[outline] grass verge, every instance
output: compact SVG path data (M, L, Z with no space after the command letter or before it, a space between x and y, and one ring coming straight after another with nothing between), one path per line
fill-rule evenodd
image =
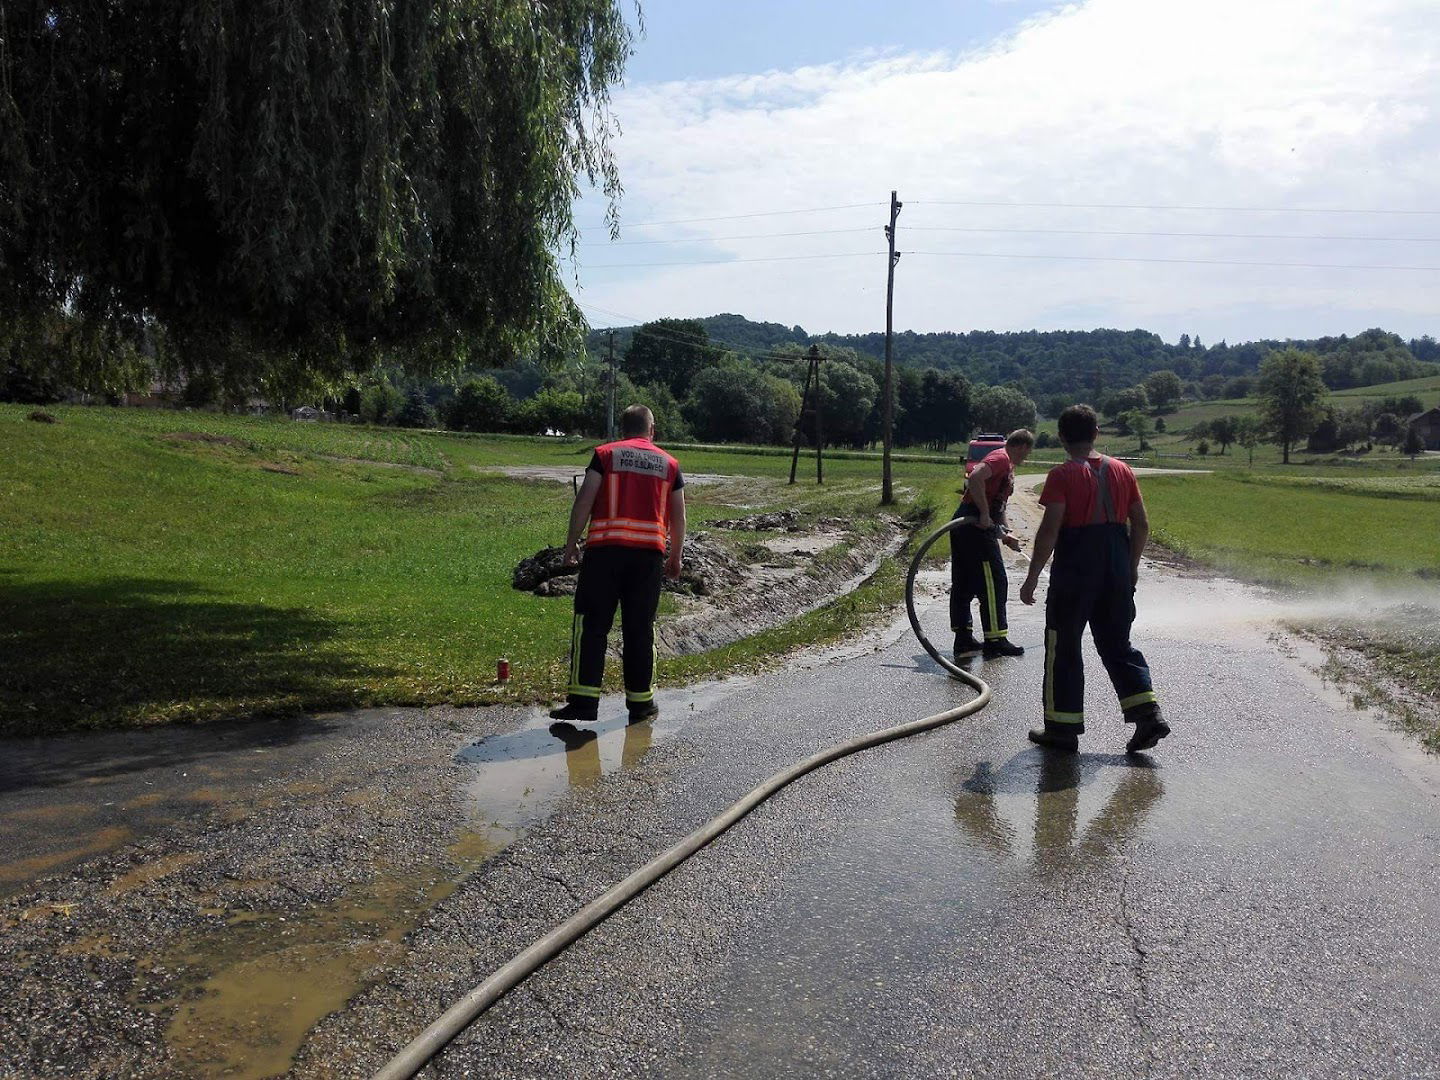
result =
M533 702L554 698L565 687L571 605L510 589L511 570L521 557L562 539L572 494L565 484L514 479L479 470L504 464L549 464L583 471L591 444L574 440L473 438L191 413L57 407L55 425L26 422L23 407L0 409L0 735L144 725L384 704ZM789 461L781 456L695 450L680 455L686 471L728 474L736 480L691 487L692 518L698 526L713 518L798 506L807 513L861 516L878 511L879 468L872 459L827 461L826 486L783 484ZM861 629L900 598L894 567L887 566L855 593L755 639L661 666L670 681L752 669L781 653ZM959 461L900 463L894 472L904 511L954 505ZM495 660L510 658L515 676L505 688L494 683Z

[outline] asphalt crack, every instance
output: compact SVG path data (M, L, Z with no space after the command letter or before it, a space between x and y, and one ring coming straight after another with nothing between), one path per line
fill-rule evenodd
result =
M579 904L583 902L581 897L571 885L562 877L555 873L543 870L512 856L507 860L511 865L527 872L538 879L559 886L575 903Z
M648 1048L646 1043L625 1036L617 1032L590 1026L575 1019L573 1015L549 1000L539 991L533 988L527 988L529 994L541 1007L559 1030L568 1034L583 1033L592 1035L610 1042L617 1043L633 1049L637 1048L643 1050Z
M1137 992L1131 1012L1137 1028L1145 1037L1145 1051L1148 1068L1147 1075L1154 1074L1158 1068L1157 1041L1149 1019L1153 1005L1149 966L1150 953L1143 943L1131 904L1129 892L1133 863L1130 857L1121 854L1122 871L1118 894L1118 923L1124 934L1130 950L1131 963L1125 965L1135 979Z

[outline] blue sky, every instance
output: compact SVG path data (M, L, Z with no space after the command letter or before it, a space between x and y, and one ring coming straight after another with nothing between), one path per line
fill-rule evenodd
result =
M1077 0L1072 3L774 3L655 0L645 5L647 28L613 108L622 133L614 143L624 188L618 244L600 226L604 200L588 196L576 210L582 233L572 288L593 326L729 311L817 331L861 332L883 329L885 204L892 187L902 198L895 323L914 331L1133 328L1227 340L1348 333L1380 325L1409 336L1440 331L1440 69L1438 0Z
M822 64L866 51L925 51L936 47L971 48L983 46L1030 15L1059 5L1053 3L922 0L892 0L888 2L823 2L819 0L734 0L727 2L692 0L648 0L642 5L646 31L629 66L626 81L631 85L677 80L693 80Z

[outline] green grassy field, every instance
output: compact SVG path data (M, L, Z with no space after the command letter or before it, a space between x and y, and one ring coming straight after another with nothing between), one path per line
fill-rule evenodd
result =
M1348 408L1357 406L1367 401L1411 395L1419 397L1426 409L1440 405L1440 375L1331 392L1337 404Z
M145 724L381 703L537 701L562 692L571 605L514 591L509 578L517 560L563 538L571 496L568 486L481 473L477 468L500 464L555 465L583 472L593 442L461 436L163 411L53 408L59 424L29 422L24 406L0 406L0 701L0 733ZM719 502L727 485L691 487L691 522L796 505L819 512L868 513L877 509L880 471L874 459L827 460L825 487L783 485L789 463L784 455L725 451L684 452L685 470L761 478L750 510ZM899 596L893 567L855 595L750 641L667 666L667 677L706 675L759 664L796 644L850 631ZM954 462L898 462L894 474L909 510L919 503L952 509L960 465ZM497 656L511 658L516 676L504 690L492 684Z
M1369 477L1327 475L1312 478L1242 472L1183 477L1153 476L1142 479L1145 498L1158 543L1240 576L1277 583L1314 584L1318 581L1378 577L1395 580L1440 576L1440 473L1435 470L1403 472L1398 467L1392 474Z

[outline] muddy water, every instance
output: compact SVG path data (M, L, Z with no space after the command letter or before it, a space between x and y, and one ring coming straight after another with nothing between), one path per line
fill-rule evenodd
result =
M242 806L255 788L330 742L342 727L333 716L152 731L136 731L7 741L0 766L0 897L15 891L37 878L65 870L91 858L221 808Z
M374 976L377 968L404 959L404 937L468 876L530 826L546 819L568 792L593 786L606 774L636 766L656 741L672 737L686 714L718 690L665 693L663 715L657 720L628 725L623 708L615 708L598 724L582 728L553 724L542 710L534 710L520 730L481 739L458 752L457 761L474 766L462 798L471 822L439 861L408 872L385 872L331 904L315 906L296 919L270 912L211 910L217 925L139 963L138 969L180 974L179 980L167 980L163 997L147 997L143 984L137 993L151 1007L174 1012L165 1039L190 1074L257 1080L286 1072L309 1030L324 1016L339 1009Z
M427 855L423 846L404 861L377 849L374 873L331 902L294 907L294 882L283 869L262 880L240 881L216 872L216 851L203 840L211 821L263 834L300 807L335 808L337 822L386 819L411 813L398 785L379 785L342 766L314 767L333 753L342 762L385 752L398 719L391 709L295 722L42 740L17 745L0 766L0 893L22 891L33 881L143 840L149 857L120 872L101 871L89 901L26 907L0 929L63 918L76 928L63 953L133 968L127 1005L165 1018L165 1043L184 1076L259 1078L283 1074L312 1027L406 955L405 937L468 876L526 829L544 820L570 792L593 786L609 773L636 767L653 745L675 736L690 712L729 691L719 686L661 693L661 718L629 726L622 702L608 697L599 725L555 730L543 710L531 710L518 730L472 742L457 753L466 781L459 792L463 825L450 846ZM282 867L311 851L305 836L281 831ZM126 941L157 939L151 922L179 915L176 926L144 953ZM276 905L277 887L292 903Z
M339 1009L372 978L376 966L403 960L405 935L461 881L513 838L500 830L466 830L441 860L414 871L384 874L333 903L310 908L300 917L287 917L273 912L206 910L217 922L211 931L185 939L160 954L143 958L137 966L141 972L179 974L166 982L164 996L152 994L142 975L133 997L148 1008L174 1012L165 1039L189 1075L256 1080L285 1073L309 1030L324 1016Z

